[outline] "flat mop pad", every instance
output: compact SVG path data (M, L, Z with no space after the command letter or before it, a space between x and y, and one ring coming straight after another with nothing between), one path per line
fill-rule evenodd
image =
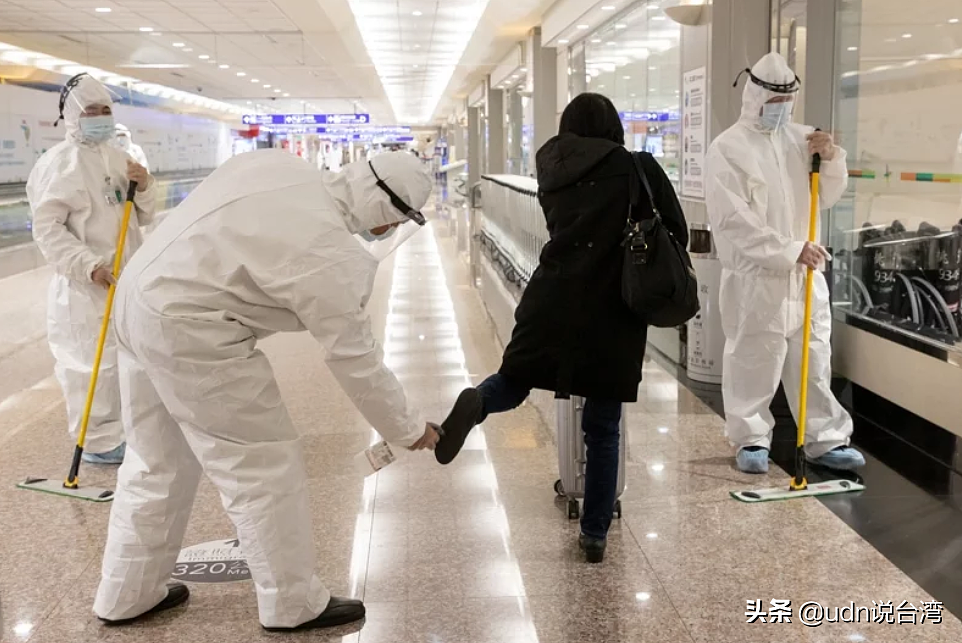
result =
M113 501L114 494L113 490L97 487L85 487L69 488L65 487L63 481L43 478L29 478L16 486L21 489L38 491L46 493L101 503Z

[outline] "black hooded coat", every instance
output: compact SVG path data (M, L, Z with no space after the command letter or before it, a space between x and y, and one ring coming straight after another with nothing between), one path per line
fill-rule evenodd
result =
M639 203L645 214L650 213L647 196L643 194L630 153L622 146L605 139L563 134L550 139L537 153L539 200L545 216L550 237L541 254L539 264L523 294L515 313L516 325L504 355L500 373L519 386L614 401L636 402L646 344L647 327L629 311L620 294L624 250L621 246L631 202ZM655 158L643 152L638 155L666 226L686 247L688 240L687 224L672 186Z

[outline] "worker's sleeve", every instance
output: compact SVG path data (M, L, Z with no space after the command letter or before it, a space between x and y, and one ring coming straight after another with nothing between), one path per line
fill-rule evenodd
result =
M847 188L848 183L847 160L847 154L843 147L835 146L835 157L830 161L822 161L820 168L819 204L821 209L829 209L837 203Z
M151 177L151 182L147 189L142 192L135 192L134 203L138 222L140 226L146 226L152 223L156 215L158 194L158 181L155 177Z
M706 158L707 210L715 233L721 235L743 256L767 270L779 272L789 272L793 269L805 245L803 241L795 241L771 227L751 208L751 190L749 184L749 173L735 161L716 148L711 148Z
M96 253L76 237L67 227L67 220L71 212L78 211L87 206L87 193L79 172L64 176L52 171L43 171L31 175L27 187L27 193L32 213L32 232L34 240L47 262L51 264L58 273L79 282L91 282L91 275L96 267L107 264L107 260Z
M353 256L333 262L321 256L321 250L314 256L295 260L284 270L292 276L287 282L266 289L281 304L289 307L326 350L326 364L358 410L379 434L390 443L403 447L409 447L424 435L424 424L420 412L410 404L401 385L393 373L385 366L383 350L373 335L370 320L363 306L371 291L377 264L358 247Z

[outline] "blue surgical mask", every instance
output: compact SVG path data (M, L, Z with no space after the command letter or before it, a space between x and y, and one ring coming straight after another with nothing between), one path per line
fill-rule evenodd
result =
M115 124L113 115L99 116L83 117L79 119L79 122L82 138L85 142L96 143L102 143L111 140L115 135Z
M792 102L782 102L778 103L765 103L762 107L762 111L760 121L762 127L767 130L774 130L784 125L790 121L792 109Z
M396 231L398 226L392 226L384 233L380 235L375 235L369 230L364 230L359 232L358 235L367 242L372 242L389 239Z

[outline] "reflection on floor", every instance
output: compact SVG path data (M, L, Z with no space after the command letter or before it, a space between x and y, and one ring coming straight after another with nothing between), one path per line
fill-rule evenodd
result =
M321 571L334 592L364 598L370 613L364 627L310 635L310 640L349 642L555 643L559 642L962 641L962 624L947 612L937 624L924 612L913 612L917 625L876 623L827 622L819 627L804 626L796 610L808 600L829 608L883 604L921 606L932 598L816 500L747 505L728 499L729 489L784 484L784 472L751 478L734 471L719 417L654 361L647 364L640 401L629 410L630 455L624 519L613 527L605 564L586 566L576 548L577 525L568 521L551 488L558 474L553 434L532 405L490 419L452 466L440 468L428 454L413 454L366 480L352 473L351 458L374 437L323 367L319 347L305 334L265 341L294 420L303 434ZM90 615L109 508L13 489L25 475L61 475L69 459L62 404L49 379L49 357L42 358L43 337L19 343L0 332L0 419L0 638L3 642L171 641L245 641L274 638L260 631L251 583L194 584L190 606L129 628L105 629ZM381 272L370 308L384 337L388 360L429 418L439 419L466 381L477 381L498 366L500 355L484 312L450 241L434 224L403 246ZM209 484L200 492L187 536L188 545L233 538L233 532ZM19 301L25 317L42 309L41 277L0 281L0 306ZM769 612L772 600L792 600L792 623L746 621L746 602L756 600ZM112 484L113 470L89 467L82 478L90 484ZM43 325L20 318L24 338Z

